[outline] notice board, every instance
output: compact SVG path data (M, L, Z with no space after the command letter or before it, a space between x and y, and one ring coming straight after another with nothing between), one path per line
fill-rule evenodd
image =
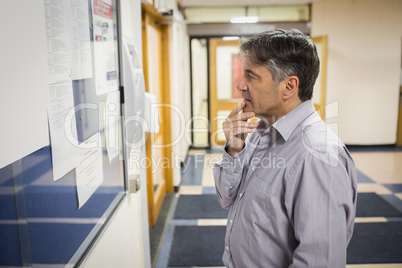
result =
M91 248L124 197L127 189L124 171L122 140L123 126L121 117L119 57L120 40L116 0L16 0L5 3L2 8L7 11L1 21L6 30L4 41L8 51L1 50L2 61L0 69L8 79L3 79L0 107L18 107L17 113L2 110L2 132L15 133L8 137L2 136L2 160L0 170L0 267L77 267ZM36 145L25 150L24 143ZM35 112L44 108L47 114ZM26 98L31 101L20 104ZM15 135L21 135L14 141ZM12 154L15 150L21 154Z

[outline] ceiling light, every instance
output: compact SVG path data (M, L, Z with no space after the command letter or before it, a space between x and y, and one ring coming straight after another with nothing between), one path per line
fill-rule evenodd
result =
M237 40L240 39L238 36L224 36L222 39L225 41Z
M230 22L233 23L257 23L259 20L260 19L256 16L245 16L243 17L235 17L230 19Z

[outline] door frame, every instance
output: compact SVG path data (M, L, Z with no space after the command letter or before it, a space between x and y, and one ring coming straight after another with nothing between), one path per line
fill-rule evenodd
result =
M311 37L311 41L312 40L314 44L320 44L322 47L322 52L320 56L319 54L320 62L320 72L321 82L319 90L320 90L320 103L314 103L315 108L316 110L320 115L323 121L325 121L325 117L326 95L326 89L327 57L327 36L318 36L316 37Z
M397 133L397 137L396 146L402 146L402 86L400 86L400 93L399 97L400 99L399 103L398 122Z
M190 62L190 91L191 113L191 118L193 119L195 115L194 112L194 103L193 99L194 95L193 78L193 67L192 45L192 39L206 39L206 44L207 78L207 108L208 128L208 144L205 146L194 146L194 122L195 121L191 120L191 143L190 148L197 149L207 149L211 148L211 130L210 117L211 113L210 104L210 80L209 65L210 59L209 54L210 56L209 47L209 39L212 37L204 36L189 36L189 48L190 56L189 54Z

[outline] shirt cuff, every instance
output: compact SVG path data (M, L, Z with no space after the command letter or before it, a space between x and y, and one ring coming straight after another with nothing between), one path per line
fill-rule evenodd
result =
M233 157L228 154L227 151L228 144L226 143L224 147L223 154L223 156L220 162L220 166L226 171L230 174L237 173L239 173L242 169L242 167L241 158L244 153L244 146L241 152Z

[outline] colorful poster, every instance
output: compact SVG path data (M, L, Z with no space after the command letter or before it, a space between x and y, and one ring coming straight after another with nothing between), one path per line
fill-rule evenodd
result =
M97 95L105 94L113 91L118 90L118 86L116 66L116 57L115 40L113 24L113 17L111 0L93 0L93 34L94 46L95 68L96 92Z

